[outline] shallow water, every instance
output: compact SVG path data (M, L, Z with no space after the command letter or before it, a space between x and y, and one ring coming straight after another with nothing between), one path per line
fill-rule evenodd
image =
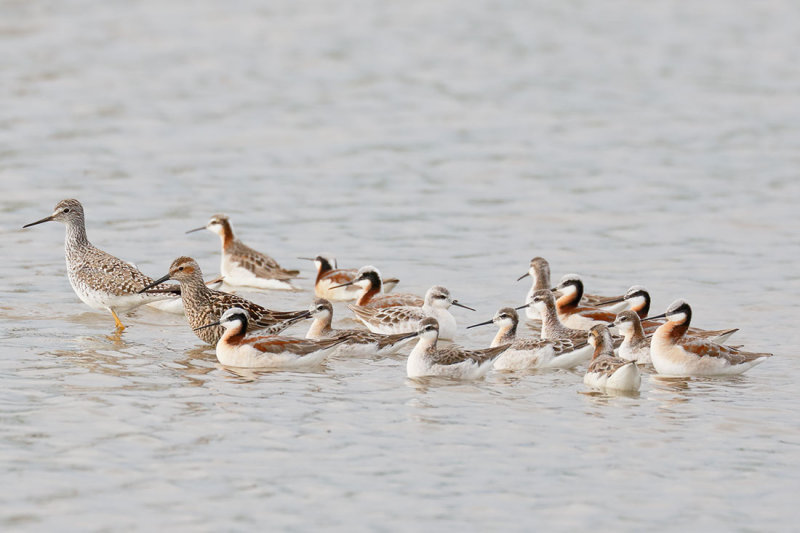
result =
M787 530L795 528L800 452L797 388L798 199L800 9L792 2L682 4L671 2L303 2L5 2L0 5L0 152L2 276L0 386L0 518L3 529L247 529L268 523L275 528L452 529L640 529ZM679 296L692 302L697 326L742 328L732 342L777 355L741 377L719 380L666 381L645 377L640 395L617 397L588 392L578 372L495 374L476 384L407 381L403 358L335 360L316 373L236 373L219 367L180 318L144 308L122 318L129 328L115 337L112 317L90 310L70 291L63 264L63 228L55 223L19 230L67 197L80 198L86 210L91 241L159 277L178 254L195 256L209 276L218 271L218 240L208 232L184 235L216 212L227 212L242 240L305 272L301 293L245 293L260 302L281 309L305 307L311 297L311 266L293 258L329 250L348 268L370 263L402 279L398 290L421 293L438 283L479 312L453 310L461 326L488 319L498 307L522 301L528 286L514 281L536 254L550 259L554 276L581 272L590 293L617 294L636 282L647 285L659 310ZM489 344L493 330L461 330L458 342L475 347ZM347 309L337 304L335 319L344 323Z

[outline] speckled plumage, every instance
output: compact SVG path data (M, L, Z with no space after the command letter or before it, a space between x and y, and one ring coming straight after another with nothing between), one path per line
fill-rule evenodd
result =
M469 350L457 345L438 346L439 330L438 323L435 318L427 317L419 322L417 332L420 337L415 347L410 353L407 363L407 373L408 377L440 376L461 379L477 379L483 377L489 370L494 359L508 348L508 344L496 347L476 350Z
M52 215L23 227L27 227L51 220L64 223L66 227L65 248L65 255L68 278L73 289L80 299L92 308L112 312L119 328L124 328L116 316L117 311L124 312L144 304L171 298L177 298L177 287L163 286L155 286L156 290L140 293L144 287L153 284L153 280L132 265L92 245L86 235L84 210L80 202L74 199L66 199L57 204Z
M399 306L384 308L374 308L354 306L348 306L362 323L372 332L388 334L401 333L408 333L416 331L418 323L426 317L432 317L438 320L441 339L453 340L456 330L456 323L455 319L448 309L452 305L465 307L456 300L453 300L448 290L441 286L434 286L427 291L423 307L409 306Z
M613 343L607 327L603 325L595 325L589 332L589 341L594 347L594 353L590 364L584 377L584 383L589 386L602 389L614 389L626 391L638 391L641 385L641 377L640 372L635 362L625 360L615 356Z
M217 233L220 237L222 246L220 271L228 284L261 288L286 289L295 289L288 281L298 276L299 270L288 270L281 267L275 259L246 245L235 237L228 216L221 214L215 214L209 221L206 226L188 231L192 232L204 229Z
M591 356L592 351L586 342L579 342L567 338L547 340L539 338L527 337L517 337L516 333L519 322L519 317L515 309L509 307L500 309L491 320L474 326L493 323L500 328L491 344L492 348L508 344L508 348L494 361L494 368L500 370L518 370L536 368L571 368L588 360Z
M180 283L185 313L191 328L195 329L217 321L227 309L237 307L246 310L250 316L250 330L265 330L270 334L276 334L296 322L309 317L308 310L286 312L270 310L239 296L210 289L205 285L199 265L193 259L186 257L179 257L171 264L169 273L158 280L174 279ZM223 333L222 325L196 330L196 335L205 342L216 345Z
M403 341L410 338L408 334L402 333L387 335L368 331L361 329L335 329L331 328L333 309L331 303L325 299L318 298L310 305L309 310L314 320L307 333L306 338L317 340L327 338L344 340L335 353L341 354L366 353L375 353L381 355L394 352L399 348Z

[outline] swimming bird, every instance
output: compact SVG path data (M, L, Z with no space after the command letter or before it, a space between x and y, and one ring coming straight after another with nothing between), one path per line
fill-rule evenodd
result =
M588 386L601 389L611 389L634 392L639 390L641 385L641 374L635 361L627 361L614 355L614 347L610 332L605 325L595 325L589 331L589 342L594 348L591 362L584 377L584 383Z
M274 335L246 337L250 315L245 309L234 307L225 311L219 320L195 328L196 332L211 328L223 327L225 331L215 346L218 361L223 365L232 367L247 368L296 369L318 366L345 339L308 340Z
M542 289L534 292L532 299L528 306L534 308L539 314L542 321L541 338L549 340L569 339L578 344L587 342L588 338L588 331L576 329L566 327L559 319L556 307L555 297L550 289Z
M735 375L742 373L772 356L770 353L747 352L735 347L720 344L707 340L687 336L692 317L692 309L685 300L679 299L672 303L665 313L652 318L666 318L667 322L658 327L651 340L650 353L653 365L659 374L678 377Z
M490 346L511 345L494 360L494 368L498 370L516 370L540 368L571 368L586 361L592 356L593 347L586 342L579 343L569 339L546 340L530 337L517 337L516 333L519 321L519 317L515 309L508 307L498 310L492 320L472 325L466 329L494 323L499 329Z
M436 376L470 380L482 378L490 369L495 358L507 348L508 344L495 347L477 350L468 350L456 345L450 345L440 348L436 347L439 336L439 323L435 318L425 317L418 324L416 332L410 335L419 337L417 344L411 352L407 362L407 376L413 378L432 376Z
M351 355L384 355L393 353L400 349L404 341L412 338L406 333L387 335L372 332L361 329L348 329L340 330L332 329L331 325L332 321L333 307L329 301L318 297L309 307L309 311L313 319L312 323L306 335L307 339L319 340L329 338L343 339L343 343L336 348L336 355L346 354Z
M189 230L187 234L206 229L220 236L222 247L220 271L227 284L234 286L245 286L265 289L298 290L289 280L299 275L299 270L288 270L283 268L272 258L247 246L235 237L228 217L223 214L216 214L210 218L205 226Z
M399 306L405 305L407 306L422 307L424 304L424 299L416 295L407 293L399 294L379 294L382 286L382 281L380 273L376 267L369 265L359 269L354 279L337 286L331 287L333 289L345 287L353 285L360 285L362 290L358 297L355 305L363 307L380 308Z
M615 313L602 309L578 305L583 296L584 286L579 276L575 274L568 274L563 277L555 289L561 294L556 303L557 310L559 318L564 325L571 328L589 330L593 325L611 323L616 317Z
M627 310L618 314L613 324L619 332L624 337L623 341L618 350L618 354L621 359L628 361L633 361L640 364L651 364L650 351L650 338L646 335L641 323L639 315L633 310Z
M418 323L426 317L432 317L437 319L438 323L437 329L439 338L449 340L454 338L456 330L456 320L447 309L452 305L475 311L453 299L450 293L444 286L433 286L426 292L423 307L407 306L399 306L384 308L373 308L348 305L356 317L372 332L385 334L408 333L416 331Z
M517 279L517 282L529 276L532 278L532 285L526 297L525 303L530 303L536 290L551 289L551 273L549 264L543 257L534 257L530 262L529 270ZM586 306L600 306L600 303L612 298L589 294L583 294L580 304ZM526 315L530 320L538 320L538 314L534 309L529 307L526 311ZM625 305L619 305L619 310L624 309ZM614 307L607 309L614 312ZM618 302L612 302L610 306Z
M643 286L636 285L629 288L623 296L618 298L606 301L605 303L626 302L629 310L634 311L642 321L647 318L650 312L651 300L649 293ZM725 343L734 333L738 331L738 328L730 328L715 330L709 330L692 327L687 331L691 336L711 340L718 343ZM656 320L650 319L642 323L645 334L650 335L666 320L660 319Z
M196 328L218 321L225 310L235 307L244 308L250 315L249 327L254 330L264 329L272 334L276 334L295 322L310 317L308 310L294 311L276 311L267 309L239 296L210 289L205 285L200 267L194 259L187 257L179 257L172 262L168 273L151 284L155 285L171 279L179 282L182 299L186 316L190 325L200 339L209 344L216 345L223 333L223 328L218 325L201 329Z
M166 299L177 298L174 287L160 286L130 263L122 260L92 245L89 241L86 234L84 208L77 199L64 199L56 205L52 214L42 219L22 227L26 228L49 221L62 222L66 227L65 254L68 278L73 290L82 301L93 309L109 311L114 318L117 329L121 331L125 329L117 313L127 311L144 304ZM157 290L145 292L140 291L145 287L153 287Z
M320 254L313 258L305 257L299 257L299 259L313 261L317 271L315 282L315 297L324 298L330 301L348 301L355 300L363 289L359 286L347 283L354 280L358 273L358 269L338 269L336 258L328 254ZM389 293L400 281L396 278L382 279L383 293Z

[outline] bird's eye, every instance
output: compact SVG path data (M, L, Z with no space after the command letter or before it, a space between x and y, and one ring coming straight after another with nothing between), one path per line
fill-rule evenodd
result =
M182 266L178 268L179 271L183 271L184 269L184 267Z
M65 208L63 211L63 213L67 213L71 211L70 210L69 208Z

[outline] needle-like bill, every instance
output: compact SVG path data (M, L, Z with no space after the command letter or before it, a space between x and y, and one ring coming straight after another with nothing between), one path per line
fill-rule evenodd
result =
M203 230L207 229L206 228L204 225L203 227L201 227L186 231L186 235L187 234Z
M530 305L531 304L527 303L521 306L513 308L518 311L529 307Z
M55 215L51 215L49 216L34 222L27 224L22 227L23 229L26 228L46 222L51 221L53 220L54 216Z
M196 331L210 327L216 326L220 325L220 322L218 321L216 322L215 322L208 324L195 328L193 328L193 331Z
M329 290L331 290L348 286L352 285L356 283L356 279L352 281L348 282L338 285L332 287L331 286Z
M472 308L458 302L458 300L453 300L451 303L451 305L453 305L467 309L472 311L476 311L476 310Z
M170 276L171 275L167 274L147 285L142 289L137 292L141 294L151 288L156 286L170 279Z
M491 324L493 323L493 320L488 320L483 322L474 324L466 327L466 329L468 329L480 326Z
M666 313L661 313L663 314L648 317L642 320L642 322L646 321L655 320L666 318Z
M526 277L530 276L530 274L531 273L527 272L526 273L519 277L516 281L519 281L525 278Z
M621 297L610 299L603 301L599 302L594 306L597 307L601 307L612 304L621 302L625 300L625 296L621 296Z

